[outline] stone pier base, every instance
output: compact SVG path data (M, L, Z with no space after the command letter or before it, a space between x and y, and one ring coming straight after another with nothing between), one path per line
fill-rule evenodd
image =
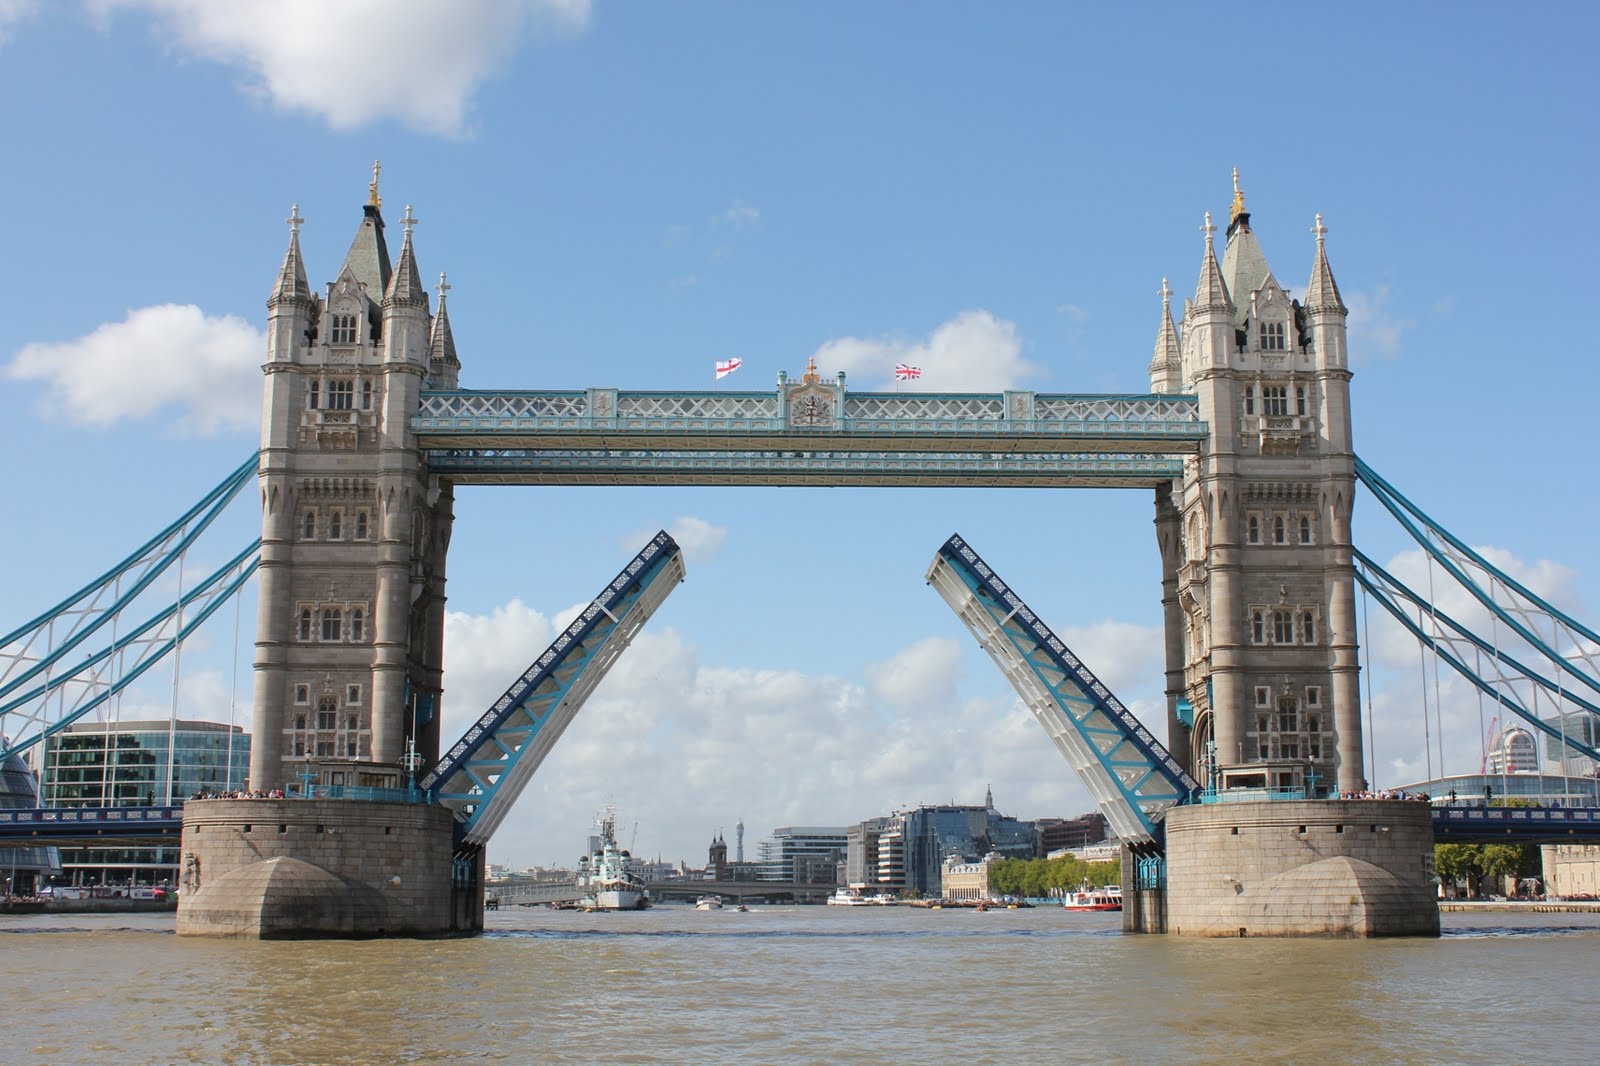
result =
M1418 801L1317 800L1224 803L1173 808L1166 817L1166 931L1178 935L1223 937L1256 936L1375 937L1388 936L1438 936L1440 923L1433 873L1433 836L1430 805Z
M184 805L177 932L181 935L230 936L267 939L466 935L481 931L483 922L482 856L461 865L453 860L452 814L442 807L414 804L333 800L191 800Z

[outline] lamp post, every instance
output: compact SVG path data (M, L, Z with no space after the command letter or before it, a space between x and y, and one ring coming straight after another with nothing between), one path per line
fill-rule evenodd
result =
M311 783L313 778L310 753L308 752L305 757L304 771L301 776L303 784L302 789L303 798L312 798L312 787Z

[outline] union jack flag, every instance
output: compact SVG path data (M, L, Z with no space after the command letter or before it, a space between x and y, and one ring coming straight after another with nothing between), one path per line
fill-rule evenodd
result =
M720 379L734 372L742 366L742 358L736 357L728 360L716 361L715 366L715 375L716 379Z
M894 370L894 375L897 380L910 380L919 379L922 375L922 368L904 363L899 363Z

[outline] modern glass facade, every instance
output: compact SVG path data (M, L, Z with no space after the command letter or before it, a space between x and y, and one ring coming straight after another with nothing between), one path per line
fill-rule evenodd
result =
M79 723L46 739L39 747L41 807L143 806L179 802L201 793L221 793L244 788L249 766L250 738L240 727L201 721L146 721L117 723ZM63 873L75 884L157 883L177 881L178 847L149 848L61 848Z
M1004 858L1032 859L1035 853L1035 833L1033 823L1002 815L987 806L923 806L896 816L903 823L904 887L906 891L924 896L942 895L941 873L946 860L954 858L976 860L993 852Z
M43 880L60 872L60 858L56 847L0 847L0 895L32 896ZM32 772L19 755L11 755L0 766L0 808L17 809L38 807L36 782Z
M781 827L774 830L772 839L759 842L760 862L763 880L781 881L806 884L832 884L836 882L836 868L845 857L847 845L847 829L840 827Z

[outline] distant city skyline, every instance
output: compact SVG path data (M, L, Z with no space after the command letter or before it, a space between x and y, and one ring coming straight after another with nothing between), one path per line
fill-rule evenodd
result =
M1205 211L1224 218L1236 166L1268 264L1296 298L1305 294L1318 212L1349 317L1355 450L1466 541L1581 619L1600 601L1589 541L1597 510L1580 477L1597 377L1581 327L1597 310L1583 221L1592 210L1593 115L1600 75L1586 50L1600 15L1585 5L1562 10L1561 33L1488 4L1385 8L1382 21L1238 4L1123 9L882 4L848 8L414 0L374 21L369 4L283 0L270 20L200 0L0 4L6 242L0 274L0 432L17 519L0 531L12 626L48 607L163 527L259 445L267 293L284 254L293 204L313 290L331 282L361 218L374 158L391 236L411 205L419 266L431 283L445 272L464 388L766 391L811 361L856 391L1145 393L1166 282L1177 308L1195 289ZM1130 708L1165 737L1159 567L1148 491L594 488L461 490L450 557L443 734L458 737L651 533L666 527L684 548L688 576L591 698L487 848L493 863L552 864L581 846L594 811L609 802L662 854L695 856L715 826L845 825L862 812L984 794L1025 819L1090 810L1088 795L1002 677L921 578L950 533L966 536ZM122 701L123 720L183 716L249 724L254 592L185 647L181 684L159 669ZM1361 673L1376 785L1422 780L1435 760L1418 709L1432 676L1374 615ZM1475 697L1443 679L1446 763L1476 768L1488 722ZM1356 543L1405 577L1423 569L1409 541L1365 498L1356 504ZM192 564L226 558L260 532L259 509L245 499L220 524ZM734 359L739 371L714 383L714 364Z

